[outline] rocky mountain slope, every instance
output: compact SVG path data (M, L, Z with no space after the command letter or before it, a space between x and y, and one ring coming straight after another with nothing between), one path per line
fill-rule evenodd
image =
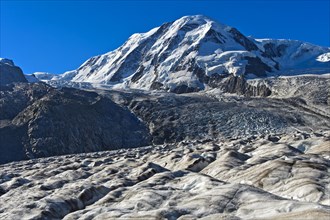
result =
M21 69L17 66L15 66L14 62L11 60L3 58L0 58L0 86L2 86L10 83L19 82L27 82L26 78L25 78L23 73Z
M97 95L96 93L67 88L59 89L55 89L43 83L38 83L32 84L22 83L20 84L13 84L1 87L0 94L0 163L5 163L10 161L64 154L90 152L95 151L135 147L148 145L150 142L149 132L147 128L139 119L126 109L119 106L107 98Z
M119 104L126 106L149 126L149 130L153 138L154 143L160 144L166 142L173 142L196 139L199 140L224 138L232 138L243 137L247 135L255 135L286 132L291 132L297 129L309 131L323 128L330 129L330 118L328 101L329 95L329 88L330 78L316 78L314 87L311 82L309 85L309 92L305 92L306 100L303 95L280 97L276 94L266 97L251 97L225 93L218 89L202 92L177 95L172 93L156 92L151 93L147 92L135 91L134 93L121 91L99 90L100 94L110 98ZM306 83L296 83L295 87L298 88ZM320 90L324 91L324 94L315 94ZM276 82L270 80L269 84L273 83L275 86ZM288 80L292 85L293 81ZM307 81L313 82L311 79Z
M89 152L111 149L136 147L151 144L175 143L185 140L217 140L223 138L242 138L248 135L264 135L298 131L310 132L320 129L328 130L330 126L329 88L330 77L324 76L298 76L286 78L271 78L250 82L251 88L268 88L271 93L267 96L249 96L247 92L242 96L225 90L234 88L233 92L238 92L241 87L219 88L202 92L183 94L179 94L156 91L152 92L136 90L89 89L89 92L70 88L55 89L43 83L23 84L14 84L1 87L0 109L1 113L0 119L1 149L0 159L1 163L16 160L72 153ZM255 94L259 91L252 90Z
M272 75L293 75L307 69L309 73L330 73L330 48L313 45L305 42L289 40L255 39L245 36L235 28L216 22L204 16L198 15L183 17L173 22L166 23L146 33L132 35L122 46L111 52L90 58L76 70L70 71L58 76L40 73L35 75L41 80L63 82L86 82L94 84L105 84L117 88L130 88L152 90L163 90L175 92L190 92L202 90L210 87L214 88L222 84L222 79L232 76L243 76L247 78L264 77Z

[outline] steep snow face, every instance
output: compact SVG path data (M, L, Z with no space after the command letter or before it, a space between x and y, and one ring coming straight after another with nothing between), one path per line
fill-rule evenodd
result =
M30 75L25 75L25 76L29 82L33 83L42 81L54 87L64 87L83 88L87 88L91 87L90 83L83 83L81 82L77 83L72 81L72 79L76 76L77 72L76 70L71 70L73 71L68 71L62 74L55 74L44 72L36 72Z
M86 82L96 84L104 84L117 88L154 89L161 89L169 91L181 90L188 91L196 91L210 87L216 87L223 78L232 75L236 76L245 75L251 78L267 76L271 73L296 69L324 68L329 70L329 60L326 54L330 52L330 48L321 47L299 41L285 40L255 39L245 36L236 29L216 22L202 15L183 17L173 22L166 23L146 33L133 34L123 45L114 51L90 58L77 69L51 79L78 82Z
M300 41L292 40L285 40L263 39L256 39L261 45L264 49L265 56L269 57L276 61L279 65L280 70L302 69L311 68L330 68L329 58L330 56L329 48L322 47L308 43Z
M36 72L32 74L31 75L35 77L39 80L44 81L53 80L57 79L63 75L64 74L59 75L53 74L46 72Z

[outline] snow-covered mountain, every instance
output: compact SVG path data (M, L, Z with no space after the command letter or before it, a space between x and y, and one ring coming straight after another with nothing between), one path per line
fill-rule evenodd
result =
M245 36L236 29L214 21L207 17L200 15L183 17L173 22L166 23L145 33L134 34L119 48L108 53L90 58L76 70L70 71L58 76L52 76L50 80L62 81L85 82L109 85L115 88L158 89L173 91L183 87L187 91L196 91L210 87L215 87L222 79L232 75L236 76L243 75L249 78L264 77L278 73L288 72L292 74L292 70L301 70L306 69L310 72L330 72L330 65L329 58L330 48L322 47L299 41L289 40L255 39Z

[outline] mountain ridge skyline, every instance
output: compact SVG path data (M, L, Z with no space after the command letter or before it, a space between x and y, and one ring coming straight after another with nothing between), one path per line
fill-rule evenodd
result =
M168 22L145 33L137 33L130 36L126 42L115 50L89 58L78 68L59 75L39 72L34 74L38 79L59 85L84 82L96 85L105 85L115 89L126 89L161 90L179 92L191 92L216 87L221 83L222 79L243 75L246 79L265 77L276 75L299 75L303 72L310 74L316 74L329 73L330 48L319 46L296 40L258 39L247 37L235 28L218 22L204 15L183 16L173 22Z
M7 57L12 59L28 73L39 71L54 73L61 73L68 70L77 68L82 62L92 56L116 49L132 34L138 32L144 32L167 21L175 20L185 15L203 14L220 22L237 28L247 36L258 38L295 39L304 41L323 46L328 46L329 26L329 3L316 1L312 2L276 2L240 1L229 2L219 1L169 2L159 1L137 2L129 5L122 2L95 2L92 7L89 2L29 2L1 1L1 57ZM93 7L93 12L89 9Z
M209 16L202 14L196 14L194 15L186 15L179 18L175 20L162 23L161 25L154 27L149 30L145 32L137 32L132 34L120 45L112 50L108 51L104 53L95 54L90 57L81 63L77 68L73 69L68 69L63 72L59 73L48 72L42 71L38 71L31 73L24 73L27 74L44 73L58 75L65 74L63 73L74 71L72 70L78 69L86 63L89 59L111 53L119 49L129 41L132 37L140 35L143 35L153 31L165 25L173 23L178 20L186 18L199 17L205 19L207 19L217 24L218 25L228 28L232 28L237 30L237 28L223 23ZM308 42L295 39L276 38L266 37L266 36L262 38L254 38L253 35L246 36L246 37L251 40L262 41L272 40L277 41L287 41L305 43L310 45L313 46L319 47L326 48L330 49L330 47L324 46L319 45ZM4 58L12 60L15 60L10 58L4 57ZM240 30L238 32L242 33Z

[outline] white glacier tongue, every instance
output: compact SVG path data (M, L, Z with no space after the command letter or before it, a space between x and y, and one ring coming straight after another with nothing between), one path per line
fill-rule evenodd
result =
M266 77L280 71L289 74L296 69L322 69L330 73L329 60L326 54L330 52L330 48L322 47L299 41L287 40L254 39L250 37L246 37L236 29L217 22L205 16L199 15L193 16L185 16L173 22L166 23L145 33L134 34L121 46L117 49L108 53L90 58L77 69L50 79L60 81L84 82L105 85L115 88L127 88L151 90L157 89L169 91L174 91L182 88L186 91L196 91L211 87L216 87L223 78L230 76Z
M59 75L49 73L47 72L34 72L36 73L31 74L35 77L40 80L45 81L52 80L54 77L56 80L56 76L58 78L62 76L63 76L63 74L58 76Z

